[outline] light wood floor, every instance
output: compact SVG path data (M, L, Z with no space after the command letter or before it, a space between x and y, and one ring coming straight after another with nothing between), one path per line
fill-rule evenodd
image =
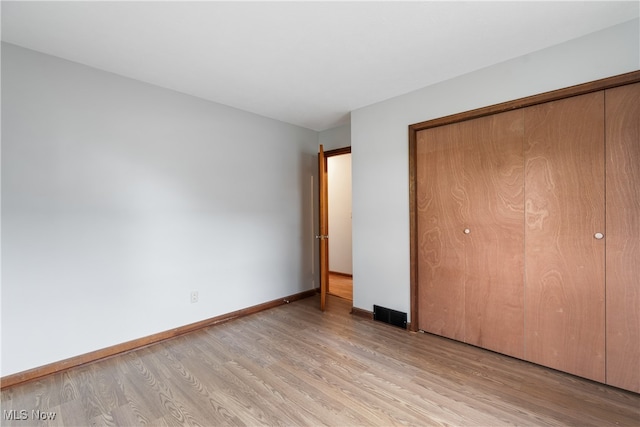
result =
M88 426L181 425L207 426L240 425L344 426L357 425L482 426L521 425L640 426L640 396L435 336L411 333L377 322L349 315L350 302L330 296L329 310L322 314L318 309L319 298L310 298L205 329L145 348L1 391L2 412L15 410L55 412L55 420L40 425ZM3 419L2 425L39 425L34 420L10 421Z
M334 273L329 273L328 282L329 280L328 292L329 294L343 298L352 301L353 297L353 281L352 277Z

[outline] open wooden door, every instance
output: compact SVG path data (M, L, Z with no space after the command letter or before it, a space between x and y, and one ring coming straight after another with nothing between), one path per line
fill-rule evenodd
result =
M320 255L320 292L321 296L320 303L320 309L324 312L326 304L326 296L328 288L329 267L328 250L328 196L327 173L327 163L324 156L323 145L320 145L318 157L319 189L319 235L315 237L319 239Z

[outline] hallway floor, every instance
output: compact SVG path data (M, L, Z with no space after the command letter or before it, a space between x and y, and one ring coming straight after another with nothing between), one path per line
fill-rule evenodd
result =
M354 300L353 299L353 281L352 277L338 273L334 273L330 272L329 279L328 294L340 297L350 301Z

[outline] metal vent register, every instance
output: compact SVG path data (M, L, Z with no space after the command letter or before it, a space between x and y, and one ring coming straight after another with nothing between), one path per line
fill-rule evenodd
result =
M388 324L406 329L407 323L407 313L402 312L379 306L375 305L373 307L373 316L374 320L380 321Z

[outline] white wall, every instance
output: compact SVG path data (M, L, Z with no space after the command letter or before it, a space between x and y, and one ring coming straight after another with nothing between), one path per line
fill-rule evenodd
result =
M327 157L328 181L328 208L329 240L329 271L347 274L352 274L352 199L351 154Z
M322 144L324 151L347 147L351 146L351 123L322 131L319 134L319 144Z
M353 111L351 117L353 167L353 248L354 306L369 311L375 303L407 313L410 309L409 251L408 126L415 123L615 75L640 69L639 21L637 19L602 31L465 75L395 98Z
M312 274L313 240L312 204L316 197L311 182L317 163L318 133L3 43L2 56L2 375L4 376L310 289L317 274ZM190 304L190 291L199 290L199 303Z

